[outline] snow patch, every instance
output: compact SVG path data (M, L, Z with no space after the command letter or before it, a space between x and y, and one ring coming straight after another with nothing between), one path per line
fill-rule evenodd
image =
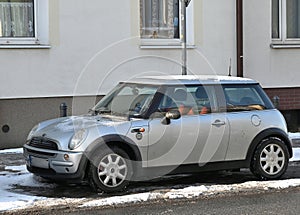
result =
M196 198L202 196L207 196L231 192L245 192L250 191L254 189L259 190L280 189L284 189L292 187L296 187L300 186L300 179L288 179L290 180L260 182L256 181L250 182L246 182L241 184L225 185L219 185L203 186L205 185L197 186L191 186L186 188L180 189L173 189L169 191L164 191L164 190L152 192L143 193L139 194L134 194L122 196L110 197L108 198L88 201L78 207L92 207L111 206L115 205L145 202L151 200L183 199L187 199Z
M132 203L145 202L151 200L160 199L164 196L160 193L158 193L152 192L154 193L148 192L147 193L135 194L128 195L122 196L116 196L103 199L89 201L80 206L81 207L89 207L102 206L115 205Z
M293 157L289 160L292 162L296 161L300 161L300 148L293 148Z
M19 154L23 153L23 148L16 148L14 149L10 149L0 150L0 154L12 154L16 153Z

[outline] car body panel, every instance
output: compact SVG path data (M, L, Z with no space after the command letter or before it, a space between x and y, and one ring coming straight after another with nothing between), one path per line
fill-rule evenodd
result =
M149 138L148 163L148 167L160 166L177 165L197 163L202 164L209 162L222 161L225 159L226 151L229 139L229 131L228 122L224 114L219 114L215 113L215 114L184 116L177 120L172 120L170 125L164 125L161 123L161 119L154 119L149 122L150 131ZM212 125L217 121L224 122L224 125Z
M262 131L266 130L270 128L278 128L285 132L286 132L286 127L282 124L283 120L282 116L279 111L275 110L253 111L248 111L228 113L226 115L230 123L230 139L229 146L227 151L226 160L242 160L246 159L247 153L251 143L254 138Z

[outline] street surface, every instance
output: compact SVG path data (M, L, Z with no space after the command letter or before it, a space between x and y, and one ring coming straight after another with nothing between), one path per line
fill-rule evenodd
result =
M300 188L292 189L279 192L275 192L256 194L245 194L213 198L203 199L188 200L179 201L181 200L158 202L145 204L135 205L127 207L111 208L105 208L86 210L72 211L72 209L63 211L58 210L54 211L57 215L61 214L80 215L84 213L99 215L103 214L117 215L121 214L128 215L146 215L150 214L165 215L192 215L190 214L205 215L215 214L230 215L263 214L272 214L276 215L281 214L299 214L300 210L299 200L300 202Z
M122 194L128 194L146 192L162 189L184 188L185 187L196 184L210 185L221 184L234 184L257 180L248 169L243 169L239 171L234 172L226 171L202 173L191 175L186 175L168 176L150 181L133 183L128 187L127 192ZM71 184L59 184L50 189L47 187L30 187L15 185L16 192L20 192L23 194L35 195L53 198L65 197L66 198L84 198L82 197L90 198L102 196L106 197L111 195L105 194L95 194L87 184L77 185ZM6 154L1 156L0 157L0 168L6 165L11 165L13 166L25 164L22 154ZM281 179L287 179L300 178L300 162L291 162L286 174ZM38 178L43 182L47 182L48 181Z
M99 200L114 197L118 198L150 192L165 192L182 189L202 186L206 189L215 185L219 186L234 185L258 181L247 168L240 171L223 171L190 175L185 175L169 176L150 181L133 183L129 186L127 191L123 193L111 194L94 193L87 184L78 185L54 184L31 174L21 171L19 174L17 166L24 167L24 160L22 154L18 153L0 155L0 176L10 178L24 175L26 180L31 179L35 186L18 183L13 183L10 190L11 193L28 196L45 198L48 203L53 202L53 207L47 207L40 206L17 211L18 214L80 214L84 213L93 214L280 214L298 214L300 198L300 188L276 189L270 188L264 189L265 187L259 189L254 187L246 192L234 191L233 187L231 192L213 192L212 195L201 195L195 198L160 199L116 205L107 205L102 208L98 206L92 207L78 207L86 201ZM288 170L282 179L284 185L286 179L300 179L300 161L290 162ZM16 214L16 211L11 210L7 210L2 213L9 214ZM62 205L54 202L61 199ZM15 167L10 172L9 166ZM71 198L71 202L67 202L67 198Z

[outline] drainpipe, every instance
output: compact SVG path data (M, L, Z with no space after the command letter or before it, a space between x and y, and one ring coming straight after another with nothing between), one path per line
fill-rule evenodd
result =
M243 65L243 0L236 0L236 28L237 46L237 75L238 77L242 77L244 76Z

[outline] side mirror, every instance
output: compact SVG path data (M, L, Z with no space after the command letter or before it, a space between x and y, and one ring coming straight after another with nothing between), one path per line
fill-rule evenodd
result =
M168 125L171 123L171 119L175 119L175 120L180 118L181 116L180 112L177 110L173 110L168 112L167 112L165 116L162 120L161 122L163 123L161 124Z

